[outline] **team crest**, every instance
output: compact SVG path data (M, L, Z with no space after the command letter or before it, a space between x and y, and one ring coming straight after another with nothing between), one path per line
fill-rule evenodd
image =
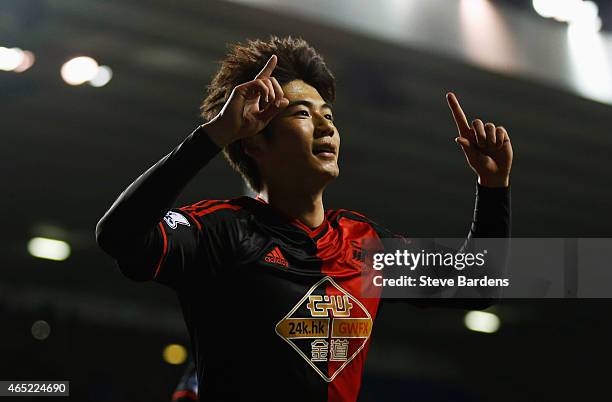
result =
M314 285L283 319L278 322L275 328L277 334L296 350L306 361L325 381L330 382L351 362L364 347L372 331L372 319L366 308L354 297L343 289L331 277L324 277Z
M172 211L168 211L164 217L163 219L170 228L175 229L176 229L178 224L184 225L186 226L190 226L190 225L186 218L182 215L176 212Z

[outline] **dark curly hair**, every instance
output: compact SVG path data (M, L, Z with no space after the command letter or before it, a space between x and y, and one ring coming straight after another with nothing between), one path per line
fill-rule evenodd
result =
M222 62L220 67L207 89L207 95L200 108L202 117L207 121L215 117L220 111L232 92L233 88L240 84L253 80L268 60L274 53L277 57L277 65L272 75L283 85L294 80L301 80L314 87L325 101L331 104L335 99L335 78L326 65L321 55L302 38L284 37L271 36L268 41L257 40L248 40L246 44L238 43L230 45L230 50ZM240 173L250 187L257 192L261 191L261 178L255 163L244 151L241 139L224 147L223 152L225 157L234 170Z

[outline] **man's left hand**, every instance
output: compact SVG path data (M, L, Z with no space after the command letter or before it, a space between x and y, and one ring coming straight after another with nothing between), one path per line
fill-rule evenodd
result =
M509 187L509 178L513 157L513 151L508 133L505 128L491 123L484 124L480 119L474 120L470 126L462 109L454 93L448 93L446 97L460 135L454 139L462 149L469 165L478 176L479 184L486 187Z

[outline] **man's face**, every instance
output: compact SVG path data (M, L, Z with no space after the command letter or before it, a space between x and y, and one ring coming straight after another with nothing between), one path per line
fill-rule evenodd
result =
M315 88L300 80L294 80L282 86L285 97L290 101L289 106L278 114L267 126L269 133L260 143L262 148L256 157L264 180L270 181L283 180L298 180L305 184L325 184L330 180L338 176L339 172L338 162L340 139L339 134L333 122L333 116L331 106L326 103Z

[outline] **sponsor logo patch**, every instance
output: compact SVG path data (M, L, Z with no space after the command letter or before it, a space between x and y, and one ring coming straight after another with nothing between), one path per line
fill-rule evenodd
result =
M176 229L178 224L188 226L190 226L190 224L186 218L182 215L176 212L172 211L168 211L164 217L163 219L170 228L175 229Z
M325 381L330 382L355 358L365 345L371 334L373 322L368 311L357 299L342 288L331 278L327 276L316 283L285 317L278 322L275 328L277 334L296 350L296 351Z

